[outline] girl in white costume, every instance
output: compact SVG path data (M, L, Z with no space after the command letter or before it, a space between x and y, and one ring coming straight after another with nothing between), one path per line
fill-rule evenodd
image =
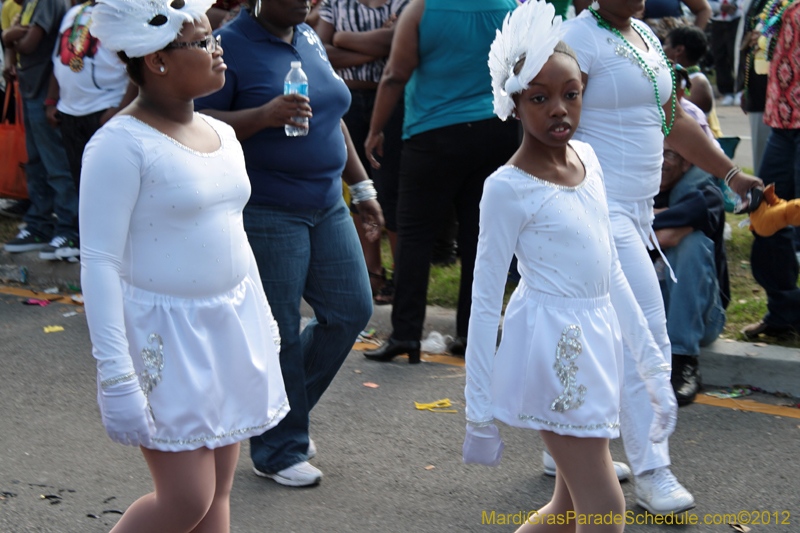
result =
M761 184L760 180L744 173L716 148L698 125L673 98L671 72L658 39L648 26L634 19L633 15L644 7L644 0L599 0L568 23L564 41L576 51L584 85L583 116L575 138L591 145L603 167L616 248L622 268L666 363L671 363L671 348L666 326L666 315L657 277L647 250L652 248L653 197L659 192L664 136L683 158L717 177L722 178L744 199L750 188ZM623 442L636 479L637 502L654 514L676 513L695 506L694 498L671 473L668 440L655 445L647 438L654 415L647 401L647 390L631 354L626 345L621 409Z
M289 412L278 360L279 332L261 286L254 258L242 226L242 210L251 192L241 148L229 125L193 112L193 99L218 90L225 83L221 44L215 40L205 14L212 0L135 0L99 0L94 11L92 33L109 49L119 52L139 90L139 98L104 126L91 140L84 154L80 199L82 282L94 356L97 360L98 401L105 429L114 441L140 447L153 476L155 491L135 501L112 530L116 532L229 532L229 496L241 441L276 425Z
M677 406L669 383L670 367L665 364L620 268L613 244L601 168L590 145L570 140L580 119L583 84L574 52L558 40L564 32L552 6L541 0L531 0L512 12L491 48L490 63L493 81L495 113L503 120L513 113L523 122L524 142L509 162L487 179L481 204L480 233L467 347L467 432L463 449L464 462L499 465L503 446L494 418L513 426L538 429L558 465L554 498L519 531L545 530L548 518L574 511L581 515L614 513L621 521L625 504L608 450L608 439L618 437L623 336L633 350L657 414L650 434L653 441L664 440L675 428ZM507 306L501 343L495 356L495 345L507 270L513 254L517 255L522 279ZM566 530L587 531L622 531L622 523L581 525L572 522Z

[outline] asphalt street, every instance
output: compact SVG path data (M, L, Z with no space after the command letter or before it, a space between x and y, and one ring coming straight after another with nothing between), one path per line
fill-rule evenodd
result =
M501 426L506 446L503 461L496 469L462 464L461 447L464 431L464 369L450 364L428 363L410 366L401 359L385 364L368 361L354 350L312 415L311 433L319 450L313 463L325 473L321 485L310 489L287 488L252 475L247 442L243 444L232 497L232 532L368 532L515 531L513 524L485 524L492 516L526 513L547 503L555 482L541 472L542 441L535 432ZM151 490L150 476L139 450L112 443L102 427L96 401L94 363L84 314L63 317L78 308L58 303L45 307L21 305L22 298L0 293L0 400L0 531L7 533L39 532L88 533L108 531L134 499ZM800 461L798 457L800 419L696 404L681 409L678 428L670 441L675 473L696 497L699 524L690 526L628 525L626 531L734 531L730 525L705 525L705 515L751 513L770 525L750 525L753 531L800 531ZM413 402L431 402L449 397L457 413L418 411ZM641 521L647 517L635 503L634 485L630 482L622 484L631 518ZM621 440L611 442L614 458L625 460ZM44 333L45 326L63 326L63 331ZM764 395L758 401L778 403L782 400Z

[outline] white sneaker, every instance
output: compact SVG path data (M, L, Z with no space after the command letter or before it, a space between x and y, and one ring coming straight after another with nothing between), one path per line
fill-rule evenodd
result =
M556 476L556 463L546 448L543 452L543 459L544 473L549 476ZM630 468L626 463L614 461L613 464L618 480L621 482L629 479L632 473Z
M679 483L667 466L646 472L641 475L635 476L635 482L636 502L650 513L656 515L666 515L670 513L679 513L695 507L695 501L691 493Z
M57 250L61 247L67 245L68 241L67 237L59 236L55 236L45 247L40 250L39 254L39 258L43 260L57 260L61 259L57 256Z
M309 438L309 445L307 451L307 455L309 460L316 456L317 452L317 450L315 444L313 440Z
M316 485L320 482L322 475L321 471L308 463L307 461L303 461L280 471L274 474L270 474L260 471L254 467L253 470L257 476L272 479L278 483L287 486L300 487Z
M733 94L725 94L721 102L722 107L723 106L733 106L735 103L735 98Z

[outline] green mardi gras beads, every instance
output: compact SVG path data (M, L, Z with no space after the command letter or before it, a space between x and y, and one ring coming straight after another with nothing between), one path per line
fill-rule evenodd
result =
M657 82L655 73L639 54L638 49L634 46L615 28L596 11L591 6L588 9L596 19L598 26L611 32L617 36L635 56L641 68L647 75L653 85L656 100L656 104L662 121L662 130L666 138L669 135L674 125L676 104L674 94L675 95L676 82L674 70L670 68L673 95L671 107L671 117L669 126L667 126L665 113L662 106ZM661 48L649 33L645 32L640 32L650 41L653 46L660 50L665 62L669 65L669 61Z

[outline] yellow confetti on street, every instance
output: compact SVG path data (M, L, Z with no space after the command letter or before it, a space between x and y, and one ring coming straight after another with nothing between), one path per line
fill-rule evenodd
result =
M414 402L417 409L420 410L428 410L433 412L442 413L457 413L457 410L445 410L442 408L451 407L452 405L450 399L443 399L430 403L422 403Z

